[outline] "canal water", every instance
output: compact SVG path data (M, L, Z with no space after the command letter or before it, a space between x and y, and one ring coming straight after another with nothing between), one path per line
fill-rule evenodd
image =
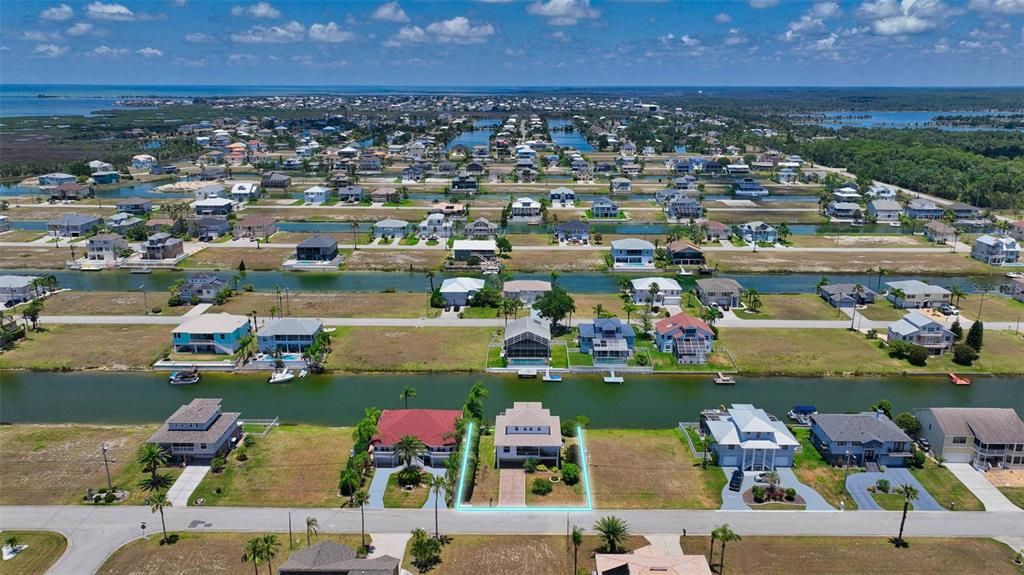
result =
M591 152L595 150L583 135L574 130L568 132L563 130L566 126L571 126L571 121L566 119L552 119L548 120L549 134L553 142L560 147L565 148L573 148L582 153Z
M183 193L167 193L155 191L155 188L173 182L169 180L141 183L113 188L97 187L95 193L98 198L109 198L113 199L124 198L179 199L192 198L192 195ZM32 196L49 197L49 193L33 186L23 186L16 184L0 184L0 197L11 196ZM186 178L179 181L187 181Z
M169 386L163 373L66 373L0 372L0 421L11 423L149 423L163 421L174 409L196 397L223 397L225 410L242 412L242 418L280 418L284 422L330 425L355 425L366 407L402 408L399 394L405 386L413 386L418 394L409 407L458 409L473 382L481 381L487 386L486 417L490 419L516 401L539 401L562 417L588 416L593 427L667 428L681 421L694 421L702 409L737 403L752 403L782 418L794 404L814 404L821 412L845 412L864 409L881 398L889 399L897 412L920 407L949 406L1009 407L1024 415L1023 379L1019 378L976 378L971 386L954 386L945 378L740 378L736 386L715 386L708 376L627 376L625 385L607 385L597 376L569 375L561 384L485 374L357 375L312 376L291 385L268 385L264 376L209 374L195 386Z
M449 151L459 144L471 150L476 145L488 145L490 136L493 132L493 128L499 124L499 121L495 119L482 119L473 122L473 130L467 131L461 133L449 142L445 149Z
M248 271L241 273L240 286L250 284L258 291L272 291L278 287L296 291L327 292L381 292L387 290L402 292L422 292L428 289L429 283L423 272L379 272L293 273ZM139 275L123 271L84 272L69 270L18 270L9 272L15 275L55 275L61 287L86 291L123 291L144 289L148 291L167 291L174 282L184 276L181 272L155 270L151 274ZM753 288L764 294L793 293L814 293L823 274L805 273L765 274L733 274L719 273L715 277L733 278L746 288ZM594 272L580 273L561 274L556 281L570 293L617 293L617 280L621 277L638 277L633 275ZM950 276L925 280L946 287L956 286L969 293L978 291L979 286L996 287L1005 281L1001 276ZM877 289L878 276L874 274L824 274L833 283L858 283L872 289ZM549 273L512 273L514 279L536 279L550 281ZM899 280L921 279L920 275L886 274L882 279L882 283ZM688 289L693 286L697 276L677 277L683 288ZM437 286L447 277L458 275L436 272L434 281ZM216 274L230 281L235 272L227 271Z

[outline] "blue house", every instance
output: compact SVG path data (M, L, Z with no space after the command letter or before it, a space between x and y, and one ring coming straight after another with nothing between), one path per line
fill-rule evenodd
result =
M578 342L581 353L592 355L594 364L625 364L633 352L635 337L635 333L632 327L615 318L596 319L591 323L580 324Z
M763 222L755 221L736 226L736 234L747 242L759 242L776 243L778 240L778 234L775 228Z
M115 171L99 171L93 173L91 176L95 184L101 185L104 184L112 184L120 182L120 174Z
M612 241L612 250L613 268L618 269L654 269L655 246L650 242L636 238L627 238Z
M825 460L834 465L863 465L867 463L875 463L888 466L902 466L912 454L912 440L881 411L852 414L816 414L811 416L811 441L821 453Z
M323 321L315 318L280 318L270 320L257 331L257 339L259 350L264 353L274 353L279 351L283 353L302 353L311 347L318 334L323 330Z
M939 207L933 201L922 199L914 199L909 202L905 209L906 216L912 219L921 219L926 220L941 219L944 214L944 209Z
M249 317L224 313L200 314L182 323L172 330L172 344L175 352L194 353L206 353L232 355L238 350L244 337L250 333Z
M613 201L604 197L598 197L593 202L591 213L593 218L603 218L614 219L619 217L619 206Z

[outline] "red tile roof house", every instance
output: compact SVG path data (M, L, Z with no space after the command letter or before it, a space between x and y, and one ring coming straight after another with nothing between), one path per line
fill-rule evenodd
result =
M461 410L411 409L384 410L377 424L378 431L371 441L372 452L375 464L380 467L396 467L404 464L393 451L395 447L404 436L414 436L424 443L426 450L421 453L419 464L431 467L443 467L445 462L454 451L456 446L456 421L462 417Z
M713 349L714 332L706 322L684 313L680 313L657 322L655 326L655 339L658 349L663 352L672 353L680 364L703 364L707 362L707 357Z

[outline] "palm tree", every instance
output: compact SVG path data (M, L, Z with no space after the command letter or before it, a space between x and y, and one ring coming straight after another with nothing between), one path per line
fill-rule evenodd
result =
M365 525L365 513L364 509L369 500L368 493L364 490L358 490L352 497L351 504L360 508L361 518L361 537L362 547L366 548Z
M407 468L412 466L413 462L417 460L420 454L424 449L424 445L422 441L414 436L408 435L401 438L395 446L395 453Z
M906 295L905 291L899 288L895 288L889 291L889 295L891 295L894 300L905 300Z
M715 530L717 532L717 538L721 543L721 548L718 574L721 575L724 573L724 566L725 548L727 543L741 540L740 536L731 530L728 524L724 524Z
M507 328L508 319L508 315L514 313L516 309L515 303L519 301L517 298L503 298L500 303L500 307L505 319L505 327Z
M446 479L442 476L431 475L427 483L429 490L433 492L435 503L435 538L440 541L438 515L438 501L441 495L441 492L445 490L447 485Z
M430 290L432 294L435 290L434 283L435 272L429 269L425 274L425 276L428 280L430 284Z
M318 530L319 524L317 518L312 516L306 517L306 524L307 546L308 548L311 544L311 535L318 535Z
M952 297L956 298L955 305L959 306L961 298L969 297L968 295L963 289L958 286L951 286L948 288Z
M153 475L142 480L138 484L141 489L146 492L158 492L170 487L173 481L169 474L153 474Z
M352 222L353 236L353 250L358 250L358 234L360 227L359 222Z
M516 320L518 317L518 313L524 306L523 302L517 298L512 298L511 301L513 316Z
M628 524L616 516L605 516L598 520L594 525L595 532L597 531L606 551L610 553L619 553L624 551L624 546L625 538L630 535Z
M150 501L151 505L151 512L155 513L159 512L161 519L163 535L163 542L166 542L168 539L164 515L164 508L172 506L171 502L167 497L166 492L161 491L152 496Z
M919 492L913 485L903 484L896 488L895 493L904 497L904 502L899 532L895 542L897 546L906 546L903 537L905 523L911 501L919 499Z
M708 307L704 307L701 312L701 319L710 325L714 325L714 324L718 317L716 311Z
M719 528L716 528L711 531L711 542L708 559L709 566L713 566L713 556L715 548L715 543L717 539L719 532ZM705 450L706 455L707 450Z
M552 287L553 287L557 284L557 280L560 275L561 274L557 271L552 271L550 275Z
M617 287L620 293L624 294L628 294L632 288L632 284L630 280L624 277L619 277L616 282Z
M762 301L759 295L755 293L751 297L748 302L748 306L751 311L756 313L760 308L762 304Z
M623 303L622 307L624 312L627 313L627 323L629 323L631 318L631 313L636 312L638 308L631 300Z
M656 297L660 291L660 287L656 282L652 282L649 287L648 292L649 292L650 304L652 307L655 305Z
M755 297L759 297L759 292L754 288L748 288L743 291L743 296L747 299L748 305Z
M574 551L573 560L574 562L573 575L578 575L578 549L583 540L583 532L578 526L573 526L571 533L571 541L573 545L573 553Z
M281 545L276 534L266 534L260 538L260 545L262 553L262 558L267 561L268 575L273 575L271 563L273 558L275 558Z
M241 557L241 562L245 563L252 562L254 566L254 573L258 575L258 566L262 561L262 545L261 538L257 537L248 540L243 547L243 553Z
M603 305L599 303L593 307L594 317L597 318L602 318L605 313L605 309Z
M405 409L408 409L408 400L416 397L416 389L410 386L405 386L403 390L400 394L400 399L404 400Z
M143 471L151 473L151 477L155 479L157 469L166 465L169 455L165 449L158 444L152 443L144 443L138 450L136 454L136 462L142 466Z

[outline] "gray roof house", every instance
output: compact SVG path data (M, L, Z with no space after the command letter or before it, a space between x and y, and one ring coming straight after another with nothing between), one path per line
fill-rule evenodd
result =
M294 551L279 569L279 575L400 575L400 559L385 555L370 559L357 557L356 551L349 547L332 541L324 541L308 547Z
M1024 467L1024 424L1013 408L984 408L945 407L918 409L913 412L922 425L919 435L927 439L933 452L949 463L969 463L984 469L991 467L1007 467L1019 469Z
M259 351L263 353L273 353L279 351L285 353L302 353L311 346L315 338L323 329L323 321L313 318L280 318L268 320L257 332L257 336Z
M550 355L551 332L549 323L533 315L527 316L510 322L505 329L504 342L505 357L509 366L520 365L547 365Z
M189 403L178 408L165 422L158 431L149 438L148 442L160 445L174 458L186 461L208 461L217 455L232 449L244 433L238 422L240 413L223 413L221 407L222 399L212 399L196 398Z
M737 281L726 278L708 278L696 280L697 296L704 305L709 306L714 303L724 307L735 307L740 304L743 288Z
M872 463L889 466L902 466L912 454L912 440L882 412L878 411L853 414L816 414L811 416L811 441L821 453L825 460L834 465L861 465Z
M867 213L871 216L878 222L898 222L903 210L901 205L897 201L889 199L876 199L869 202L867 208Z
M48 222L47 229L50 234L57 237L81 237L98 230L103 223L103 218L96 216L79 214L75 213L67 213L56 219Z
M404 237L407 233L410 225L408 221L390 218L379 221L373 225L374 238L387 237Z
M889 325L887 341L891 343L895 341L904 341L923 346L933 355L941 354L951 349L955 340L954 334L940 323L917 311L913 311Z
M464 232L467 238L473 240L487 240L496 238L498 226L484 218L478 218L471 223L465 226Z
M874 291L860 284L829 284L818 286L817 291L818 295L827 302L834 307L840 308L847 307L853 307L857 305L863 305L874 302L877 295Z
M714 409L701 412L699 425L701 430L715 439L712 449L716 452L719 464L723 467L736 467L745 471L762 471L773 470L779 467L791 467L795 450L799 443L783 423L763 410L748 404L734 404L728 409Z
M324 236L312 236L296 246L296 259L299 261L330 261L338 256L338 242L332 238Z
M885 284L888 289L886 296L888 300L898 307L907 309L912 308L936 308L951 302L951 292L943 287L930 285L919 280L906 280L889 282Z

